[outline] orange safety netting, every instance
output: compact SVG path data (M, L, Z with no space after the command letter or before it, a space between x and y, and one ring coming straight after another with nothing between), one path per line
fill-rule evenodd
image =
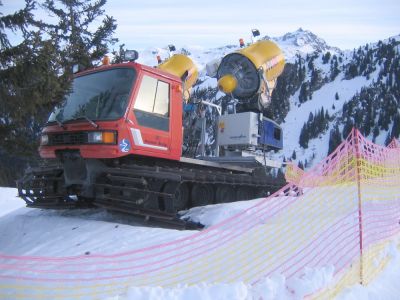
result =
M364 139L356 129L349 136L335 151L310 171L305 172L292 165L288 166L286 175L288 183L285 187L242 212L200 232L172 241L115 254L96 254L88 256L57 257L15 256L0 254L0 298L24 298L67 299L109 297L125 293L130 286L153 286L170 287L182 284L243 282L253 284L276 273L282 274L287 278L301 277L309 267L316 269L333 266L335 271L334 283L328 290L320 291L319 296L332 297L345 286L359 282L368 283L388 262L387 248L388 242L400 233L400 147L396 140L387 147L378 146Z

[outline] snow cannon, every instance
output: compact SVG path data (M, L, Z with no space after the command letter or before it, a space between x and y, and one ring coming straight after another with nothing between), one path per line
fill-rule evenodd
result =
M159 65L158 64L157 68L181 78L183 85L183 94L186 101L189 97L191 88L197 80L198 76L198 72L197 68L191 59L187 56L180 54L174 54L174 55Z
M216 76L218 81L218 86L220 90L238 100L239 111L246 111L253 110L264 111L270 102L272 92L276 84L276 79L280 76L283 71L285 63L284 57L280 48L272 41L261 40L247 47L226 55L222 60L218 68Z

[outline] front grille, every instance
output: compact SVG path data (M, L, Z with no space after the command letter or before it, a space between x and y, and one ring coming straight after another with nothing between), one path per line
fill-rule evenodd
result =
M49 136L49 144L50 146L59 145L71 145L86 144L88 141L87 132L69 132L65 133L51 134Z

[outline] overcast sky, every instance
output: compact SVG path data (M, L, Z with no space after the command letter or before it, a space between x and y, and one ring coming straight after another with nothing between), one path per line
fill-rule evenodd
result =
M269 1L253 0L230 0L226 1L210 0L154 0L139 1L129 0L108 0L106 7L106 14L114 17L117 21L118 27L116 33L116 37L129 48L141 49L154 46L159 47L172 43L178 46L191 45L197 45L207 47L213 47L237 43L239 38L250 39L250 30L257 27L262 35L279 36L287 32L295 31L300 27L311 31L327 41L328 45L337 46L343 49L351 49L369 42L373 42L400 34L400 0L337 0L333 1L315 0L304 0L300 1L290 0ZM5 14L14 11L23 5L23 0L0 0L4 3L0 10Z

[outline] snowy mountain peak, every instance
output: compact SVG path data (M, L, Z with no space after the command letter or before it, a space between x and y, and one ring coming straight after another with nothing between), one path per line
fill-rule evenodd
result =
M286 57L288 61L292 61L296 54L307 54L315 52L325 52L329 51L336 54L342 51L339 48L330 46L326 43L326 41L319 37L315 34L308 30L305 30L301 27L295 31L287 33L280 37L269 38L271 37L266 36L262 39L272 40L278 44L284 52Z
M300 28L296 31L291 33L287 33L283 36L280 38L275 39L278 40L282 40L282 41L287 43L291 43L298 46L303 46L307 44L314 45L317 50L326 51L329 47L325 41L310 31Z

